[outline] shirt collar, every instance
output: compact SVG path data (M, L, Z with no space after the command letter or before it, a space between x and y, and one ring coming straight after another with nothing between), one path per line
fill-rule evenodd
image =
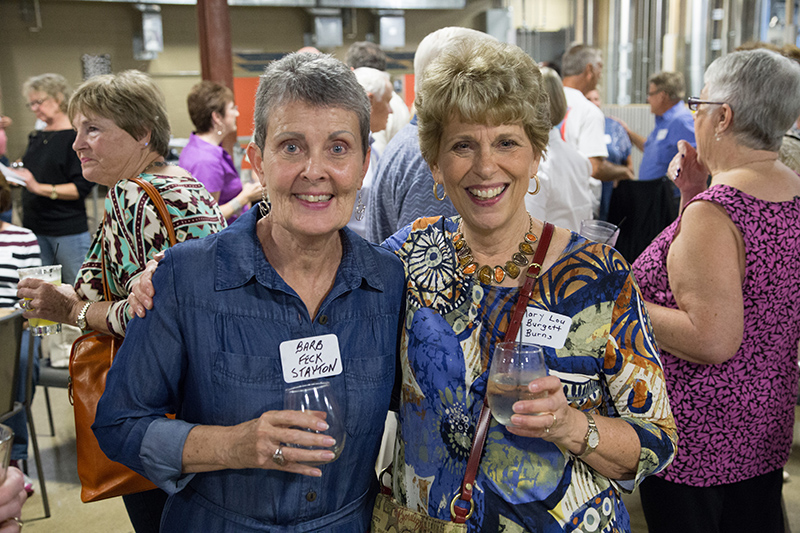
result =
M683 100L679 100L676 104L669 109L661 116L656 116L656 120L660 119L665 120L671 120L677 116L681 111L683 109L685 109L685 104Z
M218 234L215 261L215 290L225 290L241 287L254 277L260 283L269 289L278 289L288 292L288 286L282 279L267 260L256 234L256 224L260 218L260 210L255 206L242 215L230 226ZM374 251L369 248L373 246L346 227L339 231L342 241L342 255L333 289L330 296L335 297L339 292L358 289L364 281L373 289L381 291L385 288Z

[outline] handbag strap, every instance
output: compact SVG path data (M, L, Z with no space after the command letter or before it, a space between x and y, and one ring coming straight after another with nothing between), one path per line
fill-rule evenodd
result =
M461 524L465 523L471 516L474 510L474 503L472 499L475 478L477 473L490 423L491 413L485 397L484 398L477 427L473 440L465 474L460 491L453 499L450 506L452 521ZM512 318L504 338L511 340L515 339L533 290L534 284L538 278L554 231L553 224L546 222L536 251L531 264L526 273L526 279L513 312ZM462 502L467 506L455 505L457 500Z
M129 179L141 187L155 206L158 215L167 230L170 246L174 246L177 242L172 219L167 209L166 204L156 188L150 183L139 177L134 177ZM101 260L103 291L103 301L112 301L112 297L106 272L106 241L103 234L101 238ZM112 349L111 355L112 359L116 350Z

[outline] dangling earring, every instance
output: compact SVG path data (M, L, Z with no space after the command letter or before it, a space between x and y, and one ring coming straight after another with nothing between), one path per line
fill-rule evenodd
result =
M532 192L529 190L526 192L531 195L537 195L540 190L540 182L537 174L534 174L531 179L532 179L536 182L536 187L534 191Z
M363 193L363 189L359 189L358 191L356 204L355 211L355 220L359 221L363 220L365 214L366 206L362 201Z
M721 139L718 132L716 132L715 135L715 141L717 141L717 142L721 140Z
M223 132L222 130L218 130L217 133L217 135L221 137L222 135L223 137Z
M447 196L446 189L445 190L443 185L444 195L440 198L438 195L438 185L434 180L433 189L433 190L435 198L439 201L443 201L445 200Z
M259 210L261 217L265 217L269 215L271 211L271 206L269 202L269 198L265 187L262 187L262 200L259 204Z

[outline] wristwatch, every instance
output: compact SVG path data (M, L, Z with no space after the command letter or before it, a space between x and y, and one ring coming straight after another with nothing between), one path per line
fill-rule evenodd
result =
M86 316L89 308L93 302L90 301L85 303L79 312L77 319L77 324L78 328L85 331L88 327Z
M56 185L54 184L53 183L52 188L49 197L52 200L57 200L58 198L58 193L56 189Z
M578 456L580 458L584 458L595 450L599 444L600 438L595 422L591 414L584 412L588 423L588 428L584 440L586 447L583 453Z

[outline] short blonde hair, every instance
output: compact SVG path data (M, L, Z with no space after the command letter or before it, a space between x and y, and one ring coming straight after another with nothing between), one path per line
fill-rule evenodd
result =
M62 75L53 73L47 73L29 78L24 82L22 89L23 96L28 97L30 93L35 91L42 92L57 101L60 99L60 108L63 113L67 112L72 90L66 79Z
M541 73L535 61L517 46L490 40L465 38L448 48L428 66L416 103L419 129L419 140L422 154L429 165L435 164L439 158L440 143L446 123L454 118L470 123L509 124L521 124L537 155L544 153L548 142L551 125L548 97L544 88Z
M135 139L139 140L146 136L149 131L151 135L149 145L150 150L166 158L169 151L170 128L163 94L150 77L138 70L129 70L121 73L96 76L83 83L75 92L70 102L68 111L71 122L77 113L109 119Z

